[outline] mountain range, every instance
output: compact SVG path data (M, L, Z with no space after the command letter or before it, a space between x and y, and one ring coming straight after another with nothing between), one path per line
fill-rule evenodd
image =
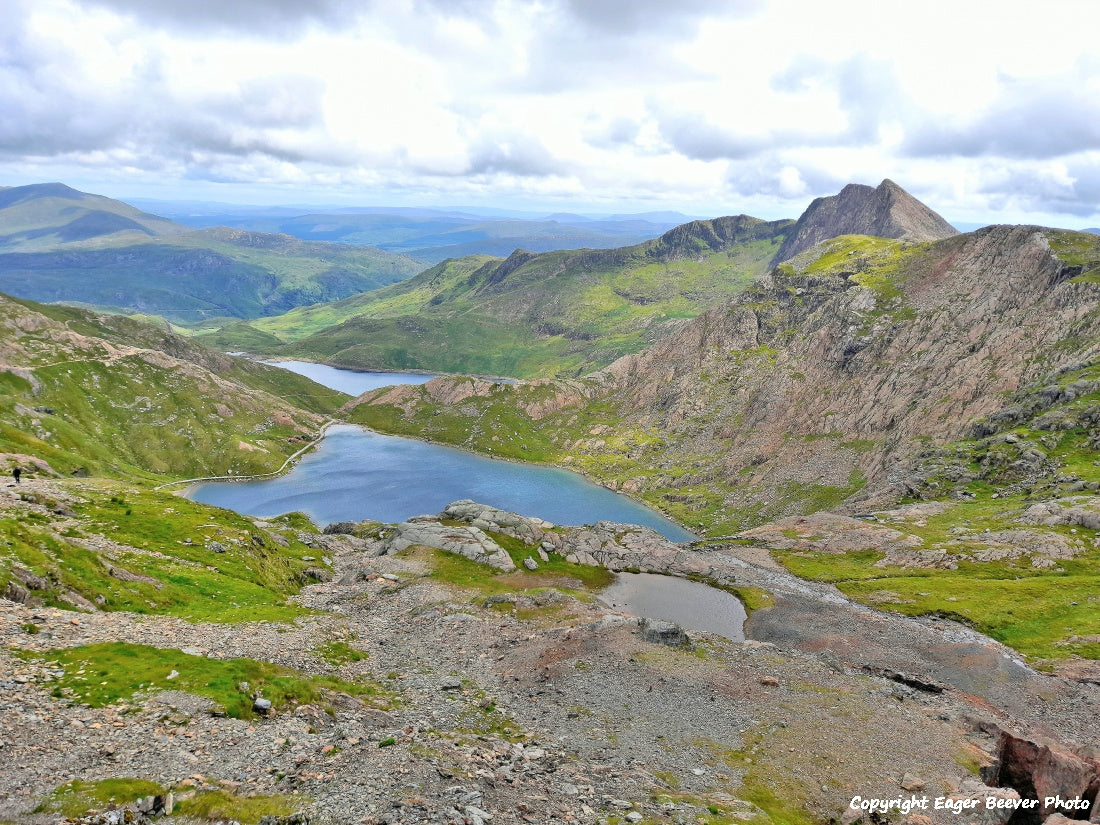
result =
M449 258L477 255L506 256L518 248L539 251L617 247L645 241L691 219L685 215L669 212L611 215L547 214L475 208L437 209L402 207L335 207L301 210L284 207L271 208L206 204L179 204L149 201L147 205L192 228L230 227L248 231L287 234L305 240L372 246L393 253L406 255L427 266Z
M282 316L225 328L206 339L216 347L319 360L346 367L404 369L520 376L580 375L657 341L693 317L746 288L774 265L823 239L850 233L925 241L958 234L943 219L889 180L875 187L851 185L836 197L815 200L798 221L764 221L744 215L686 223L649 242L613 250L536 253L518 249L505 260L471 257L448 261L394 286L332 304L304 307Z
M321 360L346 367L406 369L519 376L579 373L608 363L622 354L638 350L713 304L739 291L765 272L790 221L767 222L743 215L688 223L642 244L611 250L579 250L536 253L518 249L505 259L474 256L446 261L402 283L335 303L303 307L284 316L227 327L205 339L216 347Z
M995 226L959 235L889 181L818 201L796 223L733 217L688 223L646 243L617 249L477 256L444 262L403 284L216 333L287 346L261 323L322 353L374 346L386 364L410 356L363 335L371 320L423 358L472 358L481 343L486 365L570 376L506 383L454 375L350 398L280 369L213 350L160 324L0 295L0 471L24 470L0 491L0 672L0 822L149 822L166 812L197 823L572 821L812 823L860 821L852 799L944 798L1001 825L1067 824L1047 795L1100 803L1095 722L1100 706L1100 236L1039 226ZM503 457L562 465L655 505L698 533L698 541L675 545L632 525L561 526L468 501L402 524L338 523L322 529L300 513L253 519L158 489L197 477L272 474L316 442L328 420L351 421ZM697 579L736 595L746 610L743 642L639 618L597 599L613 573L636 570ZM304 241L217 229L218 242L272 257ZM109 224L103 237L70 241L74 253L124 249ZM912 825L957 822L955 813L909 816ZM507 365L504 341L528 355ZM175 244L186 233L138 243ZM339 250L321 243L302 258Z
M368 247L305 242L289 236L220 229L196 231L110 199L79 192L61 184L43 184L0 189L0 290L43 302L65 301L155 316L190 324L217 317L249 318L282 312L302 304L337 299L407 278L421 268L414 260Z

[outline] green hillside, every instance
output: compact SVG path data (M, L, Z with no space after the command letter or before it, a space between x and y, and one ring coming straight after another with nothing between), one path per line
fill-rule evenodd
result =
M0 191L0 251L36 251L70 245L103 242L124 242L186 232L187 228L164 218L144 212L124 203L101 196L77 191L59 182L6 188Z
M72 249L31 253L0 254L0 290L42 302L78 302L160 316L181 323L195 323L211 317L251 318L283 312L300 305L332 300L402 280L417 272L420 266L410 259L367 247L347 247L302 241L286 236L261 235L233 230L206 230L164 238L91 249Z
M739 292L764 273L791 221L766 222L743 216L688 223L644 244L612 250L578 250L535 253L518 250L505 260L478 255L446 261L405 282L334 304L304 307L282 316L229 327L206 340L225 349L260 347L259 352L317 359L341 366L365 368L408 368L521 376L580 374L638 350L715 304ZM256 331L279 338L281 347L256 335Z
M331 301L400 281L420 271L422 266L410 258L369 247L302 241L288 235L256 233L222 227L196 231L115 200L74 190L58 182L0 189L0 291L41 302L63 302L160 317L191 325L213 318L251 318L281 313L300 305Z
M178 335L122 317L97 315L76 308L45 306L0 295L0 451L5 465L33 460L46 462L54 472L129 477L161 475L177 478L272 471L313 438L326 417L347 397L302 377L258 363L217 353Z

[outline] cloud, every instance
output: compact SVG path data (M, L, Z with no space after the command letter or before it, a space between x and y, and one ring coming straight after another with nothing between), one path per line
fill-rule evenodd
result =
M641 32L646 33L660 32L666 36L681 36L693 33L701 18L712 17L747 16L764 8L763 0L681 0L671 3L666 0L631 0L627 3L620 0L564 0L561 6L576 22L603 36L627 36Z
M564 169L561 163L557 161L539 140L527 137L515 137L503 140L498 139L484 140L472 149L465 174L480 175L505 174L526 177L548 176L563 173Z
M1056 158L1080 152L1100 149L1100 73L1094 65L1083 69L1078 76L1030 80L1003 80L999 94L996 99L972 118L931 122L912 130L903 144L903 151L914 157L976 157L986 155L1020 159Z
M267 36L292 37L300 35L304 25L318 25L333 27L350 24L359 15L359 5L351 0L183 0L79 0L84 7L106 9L152 27L196 34L233 32Z
M680 112L663 115L659 119L660 133L674 150L691 159L706 161L745 158L753 156L774 142L774 138L767 135L753 135L738 132L712 123L703 115L693 112Z
M783 200L804 199L833 194L851 181L810 164L794 162L783 158L779 152L772 152L768 156L750 161L729 164L725 178L728 187L742 197L765 196Z
M1017 163L1006 165L987 164L976 189L979 194L984 195L990 208L996 211L1015 210L1049 214L1063 214L1087 217L1097 214L1096 204L1100 201L1100 157L1076 159L1068 163L1057 162Z

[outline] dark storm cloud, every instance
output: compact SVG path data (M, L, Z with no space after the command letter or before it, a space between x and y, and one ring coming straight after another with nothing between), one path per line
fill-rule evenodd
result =
M349 0L79 0L87 8L104 8L131 18L142 24L177 31L204 33L231 31L272 36L296 36L305 24L316 24L333 27L350 23L356 18L362 5Z
M1087 69L1070 81L1064 78L1039 82L1008 82L999 98L987 109L969 121L929 123L911 131L902 149L912 157L974 157L988 155L1020 159L1054 158L1092 150L1100 150L1100 98L1089 87ZM1100 77L1100 72L1095 65L1091 69L1092 78Z

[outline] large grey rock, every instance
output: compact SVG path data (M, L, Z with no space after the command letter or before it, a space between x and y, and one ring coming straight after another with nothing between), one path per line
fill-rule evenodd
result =
M482 530L501 533L517 538L531 545L536 545L543 541L553 524L538 518L519 515L470 500L459 500L448 505L438 518L465 522Z
M405 522L396 526L394 532L385 539L381 546L386 554L391 555L413 546L422 546L453 553L507 572L515 571L516 567L510 556L483 531L477 527L460 525L454 526L428 522Z
M688 643L689 637L682 627L670 621L647 619L643 618L639 622L642 638L648 642L673 646L682 646Z

